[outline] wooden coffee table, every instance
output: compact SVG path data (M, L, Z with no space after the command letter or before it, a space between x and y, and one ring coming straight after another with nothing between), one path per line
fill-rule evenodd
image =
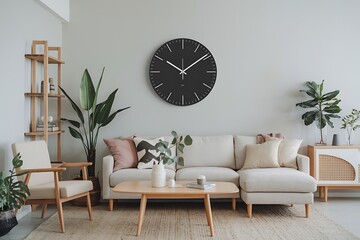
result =
M142 195L141 199L139 215L138 220L138 225L137 236L140 236L142 224L143 224L147 201L148 198L171 198L204 199L205 210L208 224L210 228L210 233L212 237L214 234L213 221L212 216L210 200L210 195L219 194L225 194L238 193L239 191L238 187L235 184L227 182L213 182L217 185L215 188L207 190L196 189L192 188L187 188L185 184L189 181L177 181L175 187L171 188L167 187L159 188L153 188L150 181L126 181L120 183L113 188L113 191L117 192L126 193L133 193ZM234 203L235 199L233 199L233 208L235 207Z

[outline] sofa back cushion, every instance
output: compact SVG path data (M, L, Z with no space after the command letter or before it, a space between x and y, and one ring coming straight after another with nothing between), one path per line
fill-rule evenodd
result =
M235 169L234 151L233 140L233 136L229 135L223 135L221 136L205 136L207 137L192 136L193 142L191 146L186 146L183 153L179 151L177 152L178 156L184 158L184 166L177 165L177 168L190 167L226 167L230 168Z
M238 136L234 136L234 145L235 159L235 163L236 169L241 169L244 165L245 160L246 156L246 146L249 145L256 144L256 137L254 136L246 136L236 135Z

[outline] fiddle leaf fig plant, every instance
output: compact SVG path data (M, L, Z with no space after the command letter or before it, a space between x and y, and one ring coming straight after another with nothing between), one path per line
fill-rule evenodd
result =
M339 90L331 91L333 92L323 93L324 80L319 84L313 81L307 81L306 85L308 89L299 91L305 93L312 99L302 102L296 104L297 107L308 108L312 108L313 110L305 112L302 116L305 125L307 126L313 123L315 123L318 129L320 129L320 140L319 144L325 144L323 137L323 128L328 125L332 128L334 127L333 122L330 120L333 118L341 118L337 113L341 112L341 108L337 105L342 101L336 98L339 93Z
M182 166L184 166L184 158L175 156L177 157L172 158L171 153L171 148L176 147L176 149L182 153L185 147L191 145L193 141L190 135L186 135L185 137L181 136L178 135L176 131L172 131L171 133L173 137L173 139L170 143L166 141L160 140L159 142L161 143L159 147L156 150L160 152L160 158L159 165L160 163L167 164L171 164L174 162Z
M10 171L9 169L10 175L3 178L2 172L0 172L0 211L6 211L14 209L19 209L25 202L27 198L30 194L29 190L26 184L20 180L18 181L14 178L28 173L26 172L16 173L15 169L20 167L23 165L23 161L21 159L20 152L13 158L12 163L13 167Z
M346 116L342 118L342 124L341 129L346 129L348 138L348 145L352 144L351 143L351 136L353 131L360 127L360 125L356 124L360 117L360 111L355 109L353 109L351 113L352 114L346 115Z
M87 68L84 72L80 84L80 107L75 102L67 93L63 88L59 87L70 102L72 107L77 115L78 120L74 120L65 118L61 118L61 120L69 122L72 126L68 126L71 136L81 141L87 157L87 161L93 163L88 169L89 176L95 176L95 161L97 140L100 129L110 123L116 116L120 112L130 108L130 107L119 109L111 113L112 106L118 89L115 89L108 97L105 101L98 103L98 99L99 91L105 68L103 68L100 79L95 90L95 88L92 80ZM85 111L85 117L84 115L82 111Z

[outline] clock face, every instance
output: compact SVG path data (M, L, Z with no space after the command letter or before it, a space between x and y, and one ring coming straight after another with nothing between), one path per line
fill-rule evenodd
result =
M164 100L169 103L180 106L185 106L194 104L204 99L211 91L215 84L217 73L216 64L214 58L208 49L200 43L194 40L183 38L182 38L169 41L162 45L155 53L151 61L149 70L150 82L155 92Z

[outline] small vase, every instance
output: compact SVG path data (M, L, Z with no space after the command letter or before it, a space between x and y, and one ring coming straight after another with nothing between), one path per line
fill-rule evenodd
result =
M338 146L339 145L339 141L338 134L333 134L333 138L332 143L333 146Z
M163 164L158 164L160 165L154 165L152 169L151 179L152 183L152 187L158 188L165 187L166 183L166 174L165 169Z

